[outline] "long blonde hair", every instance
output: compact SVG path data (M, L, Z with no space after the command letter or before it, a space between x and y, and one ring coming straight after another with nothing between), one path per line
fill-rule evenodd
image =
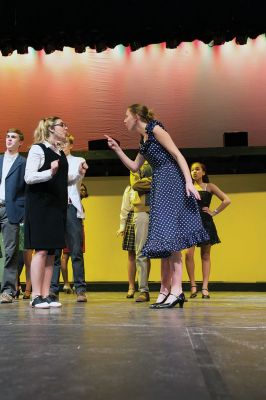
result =
M58 119L59 120L62 118L55 116L50 116L52 117L45 118L41 120L40 121L37 127L34 132L34 143L43 143L43 142L48 140L51 134L50 129L50 128L54 126Z

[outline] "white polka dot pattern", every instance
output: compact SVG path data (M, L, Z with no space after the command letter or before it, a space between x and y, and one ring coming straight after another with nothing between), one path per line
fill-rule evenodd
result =
M150 164L153 169L153 175L150 200L150 218L148 236L142 252L146 256L150 258L164 258L169 256L172 252L184 249L205 241L210 239L202 224L196 199L193 195L187 196L185 190L185 180L182 172L176 161L156 139L153 134L153 130L156 125L164 126L159 121L153 120L147 124L146 129L148 136L148 140L140 144L140 152Z

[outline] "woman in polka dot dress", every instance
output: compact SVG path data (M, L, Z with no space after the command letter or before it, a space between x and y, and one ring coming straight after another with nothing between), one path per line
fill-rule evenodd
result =
M153 112L143 105L133 104L127 108L124 123L129 131L135 131L142 136L139 153L134 161L127 157L114 139L106 135L109 147L114 150L126 167L133 171L137 171L146 159L153 168L152 183L150 198L150 217L148 237L143 249L143 254L149 258L163 258L162 267L162 277L160 293L156 302L149 307L154 308L171 308L178 304L183 307L185 297L182 291L182 261L181 250L205 241L209 238L202 224L196 199L200 199L199 194L193 185L189 169L186 161L164 128L161 122L155 120Z

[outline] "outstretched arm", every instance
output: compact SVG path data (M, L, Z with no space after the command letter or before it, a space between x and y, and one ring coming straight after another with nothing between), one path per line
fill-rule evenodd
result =
M153 130L154 135L158 141L173 157L176 161L180 167L183 173L186 183L186 192L189 197L191 192L196 198L196 199L200 200L200 196L198 192L193 185L191 175L186 161L184 157L176 146L168 132L166 131L158 125L156 125Z
M138 171L143 164L145 160L143 156L142 156L139 152L134 161L129 158L123 151L114 139L107 135L104 135L107 139L108 144L109 148L113 150L128 169L134 172Z

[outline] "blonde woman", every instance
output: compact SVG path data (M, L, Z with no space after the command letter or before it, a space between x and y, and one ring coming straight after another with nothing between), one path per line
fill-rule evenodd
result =
M55 249L61 248L65 247L65 231L66 215L68 198L67 194L68 176L68 163L65 155L59 146L65 143L68 128L61 118L54 116L40 120L34 134L34 143L29 151L26 165L25 180L27 184L26 191L25 214L25 249L34 249L31 264L32 298L31 307L40 308L60 307L61 303L53 301L49 298L49 290L53 269Z

